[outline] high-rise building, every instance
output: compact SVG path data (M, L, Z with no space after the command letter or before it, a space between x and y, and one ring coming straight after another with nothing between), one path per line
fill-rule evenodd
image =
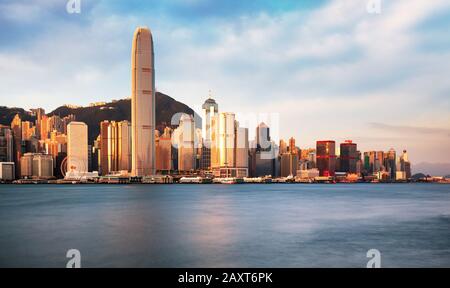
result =
M69 123L67 130L68 130L67 141L67 171L75 174L82 175L88 172L88 128L86 124L82 122L74 122Z
M33 158L32 170L33 172L33 178L44 179L46 179L53 178L54 164L52 155L35 154Z
M119 171L131 171L131 123L127 121L122 121L117 124L118 134L117 132L118 138L118 160L117 167Z
M220 167L235 167L235 141L236 135L235 118L235 114L226 112L224 113L220 113L219 118L219 146L218 144L219 152L219 163Z
M388 172L391 180L395 180L396 178L396 152L392 147L385 155L385 162L386 172Z
M44 140L48 139L49 135L49 117L45 115L43 115L40 121L40 140Z
M168 172L173 169L172 164L172 145L171 132L172 132L170 127L166 127L163 134L159 135L156 141L156 167L157 171L162 172Z
M288 152L288 150L286 142L282 139L280 139L279 144L279 151L280 155L281 155Z
M348 140L343 143L340 144L340 172L344 172L353 174L357 172L357 166L356 168L357 160L357 144L352 142L351 140Z
M289 140L289 150L288 152L292 154L296 154L297 152L297 147L295 145L295 140L292 136Z
M30 140L32 136L33 137L35 132L32 122L28 121L22 121L22 139L23 141Z
M213 98L208 98L204 103L202 106L203 115L202 128L202 134L203 140L208 142L211 141L211 132L213 125L212 121L214 118L218 113L218 105Z
M15 179L15 163L13 162L0 162L0 180L3 181L11 181Z
M53 178L54 174L54 160L52 156L39 153L25 153L21 159L21 171L20 178L37 179L48 179Z
M266 151L271 149L270 129L263 121L262 123L261 123L257 126L256 131L256 148L262 151Z
M108 132L109 126L109 121L102 121L100 124L100 145L99 143L100 149L100 153L99 160L100 158L99 167L99 172L101 175L105 175L109 174L110 170L109 171L108 156L108 150L109 136Z
M131 96L132 100L132 121L132 174L135 176L142 176L155 174L155 138L154 134L155 126L155 82L154 55L152 34L148 28L139 27L135 30L132 46L132 92Z
M22 155L22 122L20 117L19 114L16 114L11 123L11 129L13 133L13 151L15 167L16 171L15 172L15 176L20 175L20 159Z
M101 172L104 176L112 172L125 171L131 171L131 123L127 121L115 122L117 121L104 121L100 123L100 164Z
M36 126L35 133L38 139L40 139L41 131L41 122L42 118L45 114L45 110L41 108L37 108L35 109L31 109L32 113L35 115L36 119Z
M35 154L36 153L25 153L21 158L20 162L21 169L20 178L32 178L33 174L33 158Z
M13 137L11 129L7 126L0 125L0 162L14 162L13 143Z
M202 128L202 146L201 153L200 168L204 170L208 170L212 168L211 161L211 149L216 147L216 143L212 143L213 135L213 131L215 128L215 122L218 116L218 104L211 97L206 100L202 106L203 115Z
M335 174L336 159L335 148L335 141L329 140L323 141L317 141L316 153L316 157L317 167L319 170L320 176L334 176Z
M293 176L297 175L298 161L298 154L294 153L287 152L282 154L280 159L281 177L284 177Z
M404 172L406 180L411 178L411 164L409 160L407 151L405 150L403 150L403 152L399 160L399 170L403 172Z
M195 162L196 157L195 148L195 125L194 121L193 116L187 114L183 114L180 119L179 127L175 129L173 138L178 149L178 171L192 171L196 169Z
M249 165L249 149L248 132L248 128L241 127L240 128L238 122L236 125L236 154L235 158L236 160L235 167L238 168L243 168L248 169Z

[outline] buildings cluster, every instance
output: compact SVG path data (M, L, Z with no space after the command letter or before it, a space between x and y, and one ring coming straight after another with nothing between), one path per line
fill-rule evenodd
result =
M197 128L193 115L179 114L178 125L158 131L155 124L155 83L153 39L149 28L136 28L132 43L131 80L131 121L104 121L100 123L100 133L94 143L88 143L88 128L85 123L76 121L73 115L62 118L56 115L48 116L43 109L33 109L29 113L36 118L35 122L23 121L17 114L9 126L0 126L0 180L7 181L17 179L21 181L63 178L68 181L83 181L127 178L131 181L154 181L155 175L178 176L187 176L199 178L232 179L283 179L287 181L357 181L361 179L373 181L405 181L411 177L411 167L405 150L399 158L394 150L361 152L357 148L357 144L349 141L340 144L340 154L336 153L335 140L317 141L315 148L301 149L296 145L294 138L276 143L271 137L270 127L263 122L256 126L254 139L249 140L249 129L240 125L235 113L219 111L219 105L210 97L202 106L202 128ZM104 103L93 103L92 106L100 106Z
M0 148L1 180L20 179L50 179L63 176L59 168L64 159L66 159L68 150L68 130L69 124L76 119L73 115L62 117L57 115L47 116L44 110L40 108L38 109L32 109L27 116L35 117L35 121L22 121L21 117L17 114L13 119L10 126L0 125Z
M132 122L126 121L101 121L100 132L94 143L88 143L88 126L84 123L75 121L75 117L46 116L43 109L33 110L29 113L37 118L35 122L22 121L17 114L9 126L0 126L0 175L3 180L23 179L42 180L61 178L76 180L106 177L137 177L160 175L219 178L268 178L289 179L293 181L340 181L344 182L369 181L405 181L411 178L411 167L406 150L397 156L396 150L359 152L357 144L350 140L340 143L338 150L335 141L329 140L317 141L316 147L304 149L298 147L293 137L286 141L282 139L277 143L271 139L271 128L263 122L256 126L254 139L249 139L249 129L241 126L234 112L219 112L219 106L214 99L208 98L202 106L202 128L197 128L193 115L180 114L177 128L165 127L163 131L152 129L153 135L140 135L150 142L141 146L149 148L140 152L145 156L133 156L133 136L139 127L133 127ZM141 157L154 160L154 164L133 165L133 160ZM141 167L145 171L132 171ZM143 123L152 127L156 125Z

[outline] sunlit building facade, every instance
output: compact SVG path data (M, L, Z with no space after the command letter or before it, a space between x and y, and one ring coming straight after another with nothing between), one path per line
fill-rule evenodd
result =
M155 126L155 83L154 54L152 34L148 28L138 27L134 34L132 46L132 83L132 92L131 96L132 100L132 111L131 115L132 135L132 174L135 176L143 176L155 174L155 138L154 134Z

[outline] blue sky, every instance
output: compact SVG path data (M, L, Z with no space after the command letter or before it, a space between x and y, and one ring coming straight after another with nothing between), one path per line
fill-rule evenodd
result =
M316 139L355 140L362 150L408 149L414 162L450 162L450 96L450 36L450 1L405 0L381 1L381 14L369 14L366 8L368 0L302 1L298 0L252 1L183 0L157 1L81 0L81 14L67 14L65 0L0 0L0 105L29 108L41 106L49 111L63 104L87 105L91 102L124 98L130 95L130 55L132 35L136 26L148 26L152 30L155 44L157 89L189 105L198 112L210 89L221 110L246 113L280 113L278 136L285 138L294 136L301 147L313 147Z

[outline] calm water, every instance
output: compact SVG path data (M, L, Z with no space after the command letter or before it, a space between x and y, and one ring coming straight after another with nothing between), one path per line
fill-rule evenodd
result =
M20 186L0 185L0 267L65 267L67 250L73 248L80 249L83 267L318 267L366 267L366 251L374 247L381 251L382 267L450 267L450 185L427 184L287 185L111 185L50 185Z

